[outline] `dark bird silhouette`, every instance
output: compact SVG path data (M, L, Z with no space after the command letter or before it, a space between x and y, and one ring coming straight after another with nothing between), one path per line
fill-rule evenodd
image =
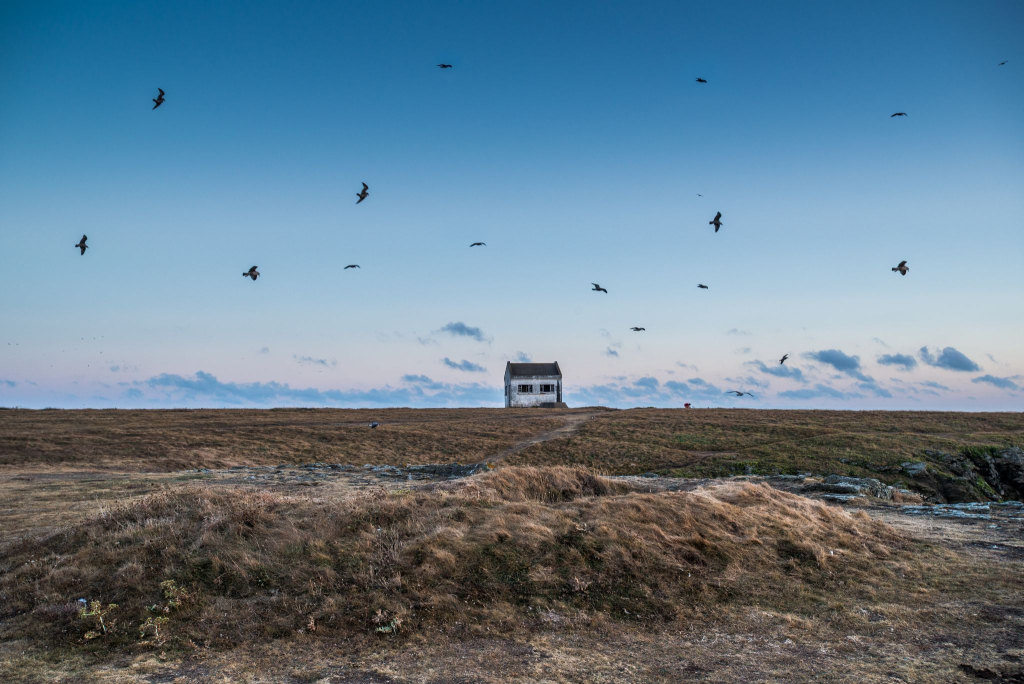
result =
M346 266L342 269L345 270L355 268L361 268L360 265L356 264L351 264Z
M785 362L789 357L788 353L787 353L780 359L779 364L781 365L785 363Z
M475 242L470 245L470 247L482 246L486 246L486 243L482 242Z
M372 430L373 429L377 428L380 424L379 422L375 421L374 421L369 424L369 426Z
M899 262L897 267L892 268L893 273L898 271L901 275L905 276L909 270L906 260Z
M740 391L732 390L725 393L731 393L736 395L737 397L748 396L755 397L752 393Z
M890 118L897 117L904 117L908 115L904 112L898 112L893 114L892 114Z
M86 245L87 235L83 235L79 243L74 246L80 249L81 255L84 255L86 250L89 247Z
M258 278L260 274L257 269L258 267L254 265L248 271L243 273L243 277L250 277L254 282Z
M151 100L155 103L152 109L154 110L164 103L165 99L165 94L162 89L158 88L159 93L158 97Z
M698 197L702 197L702 194L698 193L697 194Z
M708 223L715 226L715 232L717 233L723 224L720 220L722 215L721 212L717 212L713 220Z
M698 284L697 288L698 287L700 289L709 289L709 287L703 284Z
M592 290L607 293L607 290L596 283L592 283L593 287Z
M363 187L361 192L356 194L358 198L357 204L361 203L368 195L368 186L364 181L362 184Z
M438 64L437 66L442 69L448 69L453 68L451 64L445 64L441 63L443 64Z
M644 331L647 329L643 327L631 327L631 330L634 331Z
M999 63L998 66L1002 66L1008 63L1007 61L1003 61Z
M707 81L704 79L699 77L695 79L697 83L705 83L706 85Z

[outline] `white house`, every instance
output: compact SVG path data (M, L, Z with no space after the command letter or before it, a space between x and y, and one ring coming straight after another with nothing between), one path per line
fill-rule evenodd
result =
M558 407L562 401L562 375L558 363L515 363L507 362L505 374L505 407Z

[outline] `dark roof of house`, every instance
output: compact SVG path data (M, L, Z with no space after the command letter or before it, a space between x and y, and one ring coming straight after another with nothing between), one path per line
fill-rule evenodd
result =
M561 377L561 372L557 362L551 363L515 363L507 362L510 377L558 376Z

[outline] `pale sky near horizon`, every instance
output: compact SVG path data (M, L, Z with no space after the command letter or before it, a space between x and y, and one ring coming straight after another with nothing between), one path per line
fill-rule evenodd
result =
M559 361L569 404L998 410L1024 409L1024 4L1019 2L781 3L584 2L540 3L7 2L0 3L0 406L48 407L361 406L500 406L506 360ZM263 275L256 283L239 276L255 263ZM911 270L905 278L889 270L905 258ZM84 257L73 246L85 232L90 248ZM158 86L166 91L166 104L151 110ZM733 389L753 391L755 400L723 394ZM723 214L720 233L707 224L718 210ZM354 204L363 180L371 196Z

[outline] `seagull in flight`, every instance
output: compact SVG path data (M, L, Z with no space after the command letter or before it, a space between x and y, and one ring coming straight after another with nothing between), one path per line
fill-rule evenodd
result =
M785 362L789 357L788 353L787 353L780 359L779 364L781 365L785 363Z
M707 81L704 79L699 77L695 79L697 83L705 83L706 85Z
M748 396L755 397L752 393L733 390L725 393L731 393L736 395L737 397Z
M908 115L904 112L898 112L893 114L892 114L890 118L897 117L905 117Z
M698 284L697 288L698 287L700 289L709 289L709 287L707 285L703 284Z
M999 63L998 66L1002 66L1008 63L1007 61L1003 61Z
M89 247L86 245L87 235L83 235L79 243L74 246L80 249L81 255L84 255L86 250Z
M631 327L630 329L633 331L644 331L647 329L643 327Z
M158 88L159 93L158 97L151 100L155 103L152 109L154 110L164 103L165 99L165 93L162 89Z
M893 273L898 271L901 275L905 276L909 270L906 260L899 262L897 267L892 268Z
M441 63L443 64L438 64L437 66L442 69L448 69L453 68L451 64L447 64Z
M342 269L345 270L355 268L361 268L360 265L356 264L350 264L346 266Z
M470 247L482 246L486 246L486 243L482 242L475 242L471 244Z
M715 225L715 232L717 233L723 224L720 220L722 216L721 212L719 210L713 220L709 222L709 225Z
M593 286L592 291L598 291L606 293L608 292L606 289L601 287L600 285L596 283L592 283Z
M254 265L248 271L243 273L243 277L250 277L254 282L258 278L260 274L257 269L258 267Z
M368 186L364 181L362 184L363 187L361 192L356 194L359 198L357 204L361 203L368 195Z
M380 424L379 422L375 421L374 421L369 424L369 426L372 430L373 429L377 428Z

